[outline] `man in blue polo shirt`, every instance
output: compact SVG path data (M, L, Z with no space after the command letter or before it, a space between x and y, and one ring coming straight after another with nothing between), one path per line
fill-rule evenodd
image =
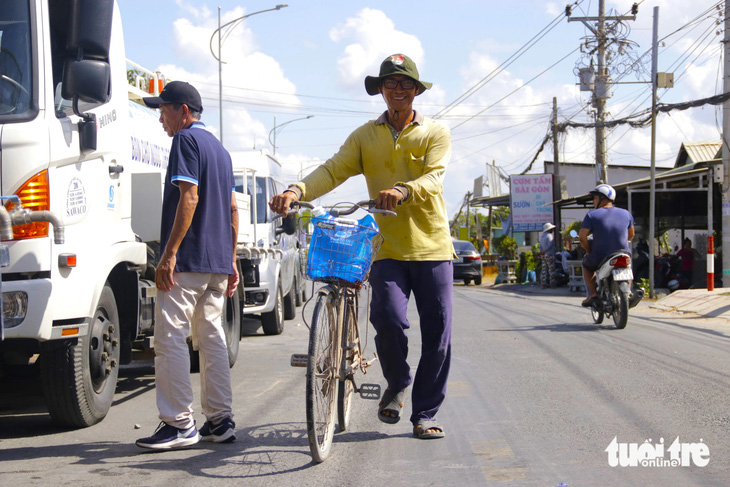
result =
M232 296L238 284L235 250L238 231L238 212L233 190L234 182L230 155L200 121L202 103L198 91L188 83L173 80L158 96L143 99L147 106L160 109L160 121L168 135L173 137L165 183L163 199L160 248L162 252L155 277L158 294L155 311L155 378L160 424L153 436L136 440L139 447L160 450L188 447L200 441L227 442L235 439L232 406L232 394L226 342L221 320L226 295ZM201 403L206 422L198 433L193 416L193 392L190 379L189 351L186 340L189 333L200 352Z

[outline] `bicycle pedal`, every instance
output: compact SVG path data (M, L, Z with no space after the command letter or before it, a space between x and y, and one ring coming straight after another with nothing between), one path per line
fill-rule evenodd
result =
M358 391L362 399L379 400L381 395L381 386L378 384L368 384L362 383Z
M290 365L293 367L308 367L308 354L291 354Z

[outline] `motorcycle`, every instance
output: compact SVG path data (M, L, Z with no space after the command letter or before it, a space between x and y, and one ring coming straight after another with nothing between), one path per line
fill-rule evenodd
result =
M637 294L632 296L631 285L633 278L631 254L623 250L614 253L605 258L596 272L597 298L590 306L594 323L599 324L603 322L604 316L613 318L616 328L621 329L626 327L629 308L641 299Z

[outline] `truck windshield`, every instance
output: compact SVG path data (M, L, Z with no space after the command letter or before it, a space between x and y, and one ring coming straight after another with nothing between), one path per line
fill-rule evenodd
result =
M31 110L32 90L30 9L28 0L1 0L0 5L0 122L8 122L19 116L27 115Z

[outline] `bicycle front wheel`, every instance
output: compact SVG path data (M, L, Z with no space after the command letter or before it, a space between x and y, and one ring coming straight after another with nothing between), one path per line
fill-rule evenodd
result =
M342 369L347 370L353 366L354 359L359 356L359 346L357 332L357 324L355 319L357 311L354 304L354 299L348 299L345 305L342 335L343 350L342 363ZM350 415L352 406L352 401L354 390L354 384L352 378L354 370L340 381L338 391L338 400L337 404L338 412L338 425L340 431L346 431L349 426Z
M323 462L329 455L334 432L335 420L335 412L338 383L337 376L339 343L337 333L338 300L336 294L331 290L321 291L317 298L310 329L306 392L306 408L307 430L311 454L315 462Z

